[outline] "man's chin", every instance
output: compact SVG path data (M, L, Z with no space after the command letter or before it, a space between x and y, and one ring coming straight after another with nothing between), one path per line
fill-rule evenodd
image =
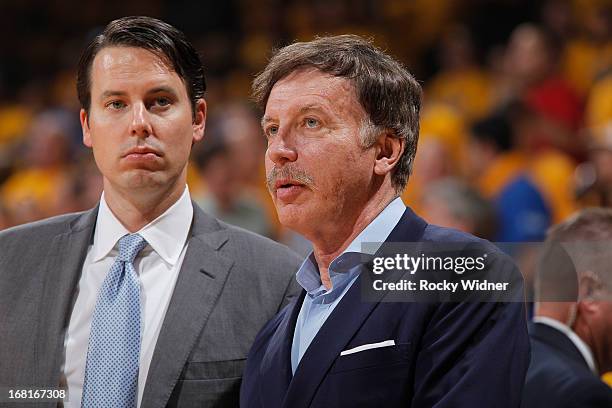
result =
M154 189L159 188L169 181L160 173L146 170L135 170L126 175L126 176L124 185L129 189L139 190L143 190Z
M282 204L276 206L279 221L281 225L285 227L293 230L299 233L303 227L305 222L307 222L307 214L304 210L302 206L294 204L288 204L284 205Z

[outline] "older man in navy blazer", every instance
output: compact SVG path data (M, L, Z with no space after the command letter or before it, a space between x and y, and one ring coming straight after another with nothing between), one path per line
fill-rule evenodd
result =
M467 234L427 224L404 205L399 197L407 182L416 151L421 90L415 79L396 61L358 36L323 37L307 43L296 43L278 51L254 83L254 95L265 112L261 123L268 142L266 161L269 188L282 224L306 236L315 249L302 265L296 276L303 289L301 295L266 325L259 334L249 354L241 391L242 407L454 407L518 407L529 356L528 339L522 295L522 279L513 264L492 245ZM370 285L372 256L393 255L395 244L411 243L455 243L466 248L476 245L487 253L489 266L500 271L502 279L512 283L511 302L481 302L467 294L450 302L389 301L390 292L361 292ZM403 279L396 269L393 280Z

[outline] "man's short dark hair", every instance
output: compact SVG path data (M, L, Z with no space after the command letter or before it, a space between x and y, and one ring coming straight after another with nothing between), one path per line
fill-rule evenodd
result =
M77 74L77 94L82 107L88 114L91 102L91 68L96 55L104 48L113 46L142 48L155 54L171 67L183 81L192 104L192 109L195 113L195 102L202 97L206 88L202 63L197 52L183 33L174 27L160 20L144 16L130 16L111 21L100 35L96 36L84 51L79 62Z
M348 79L354 86L359 101L369 117L370 123L377 130L389 130L397 137L405 140L405 149L392 176L393 184L398 194L404 189L412 169L419 135L419 116L422 92L419 84L415 79L401 64L366 40L356 35L338 35L340 36L321 37L309 42L298 42L282 48L276 51L265 68L256 78L253 83L253 96L259 106L264 110L271 91L275 83L297 70L304 68L313 67L324 73ZM366 148L371 146L375 140L371 135L363 141Z

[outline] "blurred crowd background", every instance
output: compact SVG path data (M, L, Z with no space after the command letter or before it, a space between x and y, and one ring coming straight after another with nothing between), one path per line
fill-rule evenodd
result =
M582 207L612 206L612 0L408 0L233 0L196 2L161 0L91 0L85 6L73 0L25 1L0 1L0 230L55 215L92 208L100 198L103 184L90 151L82 145L75 85L76 66L82 49L110 20L127 15L149 15L163 19L184 31L200 52L206 69L209 114L205 139L195 147L187 178L192 197L208 212L224 220L285 243L304 255L309 251L309 242L280 226L264 182L263 157L266 147L259 125L260 114L249 100L250 82L265 65L273 48L320 35L351 33L365 36L403 62L422 84L425 92L415 170L402 199L431 223L457 228L497 242L541 242L548 228ZM527 250L518 258L528 283L534 271L535 252Z
M222 219L286 243L303 253L309 244L279 226L264 182L263 157L266 146L259 127L259 114L249 100L250 81L263 68L273 48L327 34L354 33L368 37L404 63L424 86L420 139L414 173L402 198L430 222L462 229L495 241L542 241L547 228L583 206L612 206L612 1L602 0L460 0L454 1L402 0L277 0L259 1L233 0L202 2L142 0L128 2L93 0L86 7L71 0L0 2L0 229L59 214L91 208L98 202L103 184L90 151L82 146L75 86L75 70L81 50L110 20L125 15L144 14L164 19L184 31L201 53L207 74L209 115L205 140L195 147L189 171L189 187L193 197L204 209Z

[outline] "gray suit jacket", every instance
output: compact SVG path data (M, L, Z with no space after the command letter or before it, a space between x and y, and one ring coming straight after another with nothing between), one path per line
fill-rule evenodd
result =
M189 244L153 355L143 395L142 407L187 406L208 407L237 406L241 378L247 353L259 329L284 306L297 291L294 274L300 263L299 257L285 247L270 240L225 224L207 215L194 204L194 216L189 238ZM0 387L57 387L60 382L64 335L75 299L74 295L88 247L92 241L97 212L97 208L86 212L60 216L0 232ZM52 403L31 404L18 403L16 407L56 405Z

